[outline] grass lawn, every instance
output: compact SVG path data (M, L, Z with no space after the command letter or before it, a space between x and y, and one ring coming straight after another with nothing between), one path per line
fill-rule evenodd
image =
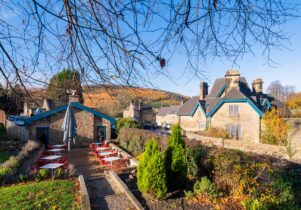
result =
M65 209L79 209L79 203L78 199L77 192L76 180L51 180L49 181L33 182L22 185L18 185L0 188L0 209Z
M0 152L0 164L6 161L9 157L10 156L6 153L2 152Z

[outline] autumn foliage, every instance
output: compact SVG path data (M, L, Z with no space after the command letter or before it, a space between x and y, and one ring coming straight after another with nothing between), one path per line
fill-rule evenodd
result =
M288 123L286 121L281 111L274 109L272 109L272 110L265 113L263 117L263 129L261 139L262 143L272 144L279 145L285 145L287 144L288 134L290 127Z

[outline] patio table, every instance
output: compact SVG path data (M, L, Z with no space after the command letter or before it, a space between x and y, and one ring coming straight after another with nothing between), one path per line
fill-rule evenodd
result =
M54 170L64 165L65 164L59 163L51 163L44 165L38 168L43 169L50 169L51 171L51 176L53 179L54 175Z
M54 148L55 149L46 150L49 152L55 152L57 154L61 151L65 150L64 149Z
M56 145L52 145L53 148L62 148L66 145L62 144L58 144Z
M108 152L110 151L106 152L101 152L97 154L100 156L105 156L113 154L113 152Z
M47 160L51 160L51 162L54 160L58 159L62 157L61 155L49 155L51 156L46 156L39 159Z
M111 166L112 164L112 162L118 160L122 159L119 157L106 157L108 158L103 158L102 160L110 162Z

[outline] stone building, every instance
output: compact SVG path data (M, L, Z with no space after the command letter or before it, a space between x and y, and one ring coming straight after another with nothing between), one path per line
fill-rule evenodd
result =
M284 108L283 103L268 95L263 93L263 80L260 78L253 81L252 90L244 77L241 77L239 71L233 70L226 71L225 77L216 79L209 94L208 88L208 84L204 82L200 82L200 95L193 97L181 106L178 112L179 122L180 126L186 131L194 132L199 131L203 131L210 127L221 128L226 129L231 137L239 139L243 139L256 142L259 142L261 129L261 120L264 112L273 108ZM290 115L288 111L286 115Z
M179 119L178 114L179 110L181 107L181 105L177 105L179 106L163 107L159 110L159 111L156 116L156 124L159 126L161 126L165 124L174 124L178 123Z
M63 132L62 127L65 114L68 104L58 107L52 110L44 112L30 117L20 116L12 116L8 119L12 122L17 126L25 128L28 133L28 139L40 141L46 141L50 144L62 144L63 136ZM114 118L110 117L83 105L78 102L70 102L72 107L76 122L77 126L77 134L76 141L75 145L71 144L71 147L79 147L94 142L99 142L105 140L109 140L111 137L111 130L112 126L115 122Z
M155 123L155 117L154 112L152 106L146 104L140 101L137 102L131 101L129 106L123 111L123 117L126 118L131 118L137 122L143 124L151 124Z

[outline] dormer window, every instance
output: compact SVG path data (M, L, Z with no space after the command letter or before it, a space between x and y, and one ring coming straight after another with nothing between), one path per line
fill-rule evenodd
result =
M229 107L229 117L239 117L239 106L236 104L230 104Z

